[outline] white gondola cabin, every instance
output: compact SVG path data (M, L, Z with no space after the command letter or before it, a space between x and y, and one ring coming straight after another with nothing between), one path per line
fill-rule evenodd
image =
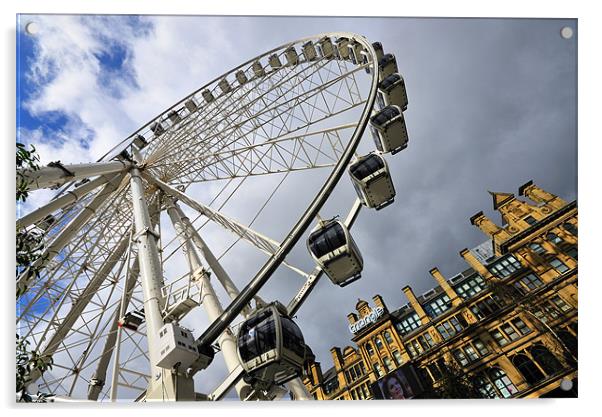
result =
M155 136L158 136L162 134L165 130L160 122L155 122L150 126L150 130L154 133Z
M294 46L291 46L285 50L285 55L287 62L287 66L292 66L297 64L298 62L298 56Z
M303 55L306 61L313 61L317 59L317 54L316 49L312 41L310 40L303 44L302 47Z
M378 103L381 109L390 105L395 105L399 107L404 111L407 109L408 101L404 79L399 73L393 73L380 82L378 86L378 93L377 97Z
M207 89L206 89L202 91L201 94L207 103L210 103L215 100L215 98L212 93L212 92Z
M348 45L349 55L353 64L358 65L362 64L366 62L366 57L363 46L359 42L355 41L350 41Z
M390 153L395 154L407 147L408 136L404 118L400 107L392 105L385 107L370 119L370 124L373 137L377 149L383 153Z
M375 49L376 55L376 62L380 62L384 55L384 50L382 44L379 42L375 42L373 43L372 44L374 51Z
M246 373L243 379L257 389L267 389L274 384L279 385L300 376L305 359L305 344L303 336L299 328L288 315L285 307L278 302L273 302L260 309L247 319L239 328L237 339L238 356L241 364Z
M317 43L318 52L322 58L331 59L334 57L334 47L330 37L324 36L326 37L321 38Z
M252 65L252 69L256 77L259 78L265 76L265 71L262 65L259 61L255 61Z
M396 194L387 164L383 156L373 153L360 157L350 165L349 172L352 182L360 199L365 206L379 210L393 203Z
M185 102L185 106L187 110L191 113L194 113L198 108L197 104L196 103L193 98L191 98Z
M128 312L122 317L118 321L118 327L125 328L133 331L137 331L140 325L144 322L145 316L143 311L131 311L133 312Z
M223 78L218 84L219 87L223 93L227 93L231 91L231 87L230 84L226 78Z
M337 57L340 59L344 60L348 60L350 58L348 45L349 47L349 39L345 37L341 37L337 39L336 44Z
M310 234L307 241L307 245L310 252L315 261L319 265L334 284L344 287L360 278L363 267L363 260L360 252L348 229L342 222L335 220L331 220L326 222L321 222Z
M175 110L171 110L167 115L169 120L171 121L172 125L174 125L180 122L181 120L181 118L179 112Z
M384 55L379 61L379 80L383 80L390 75L394 73L399 73L398 69L395 56L389 53Z
M276 70L280 69L282 66L281 60L277 54L273 54L269 56L268 61L268 62L273 69Z
M241 86L247 83L248 81L248 79L246 75L243 70L238 70L235 75L236 78L238 82Z
M148 145L148 141L145 138L145 137L139 134L134 138L133 143L139 150L145 149L144 148Z

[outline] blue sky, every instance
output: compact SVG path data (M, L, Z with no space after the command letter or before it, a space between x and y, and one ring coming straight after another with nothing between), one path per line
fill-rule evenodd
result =
M419 295L435 285L427 271L436 265L448 278L466 268L458 254L461 249L474 247L485 239L467 220L480 209L499 223L499 218L492 210L488 190L516 193L518 186L531 179L546 189L569 200L577 198L576 73L576 37L570 40L560 38L560 29L567 24L577 30L575 20L337 18L153 17L89 17L48 15L35 17L41 31L33 38L18 30L18 138L36 145L44 163L58 159L66 163L92 161L177 100L240 63L287 41L335 29L359 32L395 54L408 89L409 103L406 119L410 135L410 146L390 164L398 193L404 193L392 207L382 211L382 217L367 216L358 221L357 231L367 263L364 279L340 292L322 282L319 291L299 314L300 323L319 360L330 367L330 346L350 344L345 317L360 297L368 300L378 292L393 310L406 302L400 288L409 283ZM42 204L52 193L42 192L32 194L30 206ZM27 23L32 16L21 16L20 25Z

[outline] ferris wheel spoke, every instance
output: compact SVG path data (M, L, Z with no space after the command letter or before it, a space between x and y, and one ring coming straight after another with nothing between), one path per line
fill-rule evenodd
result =
M35 262L20 275L17 281L17 288L23 291L26 287L27 288L36 277L35 271L41 268L57 255L68 244L70 239L77 233L82 226L92 218L96 211L117 188L117 181L110 181L103 189L84 209L80 214L67 225L42 254L39 259Z
M191 168L187 171L199 177L189 182L200 182L247 176L262 175L334 166L345 148L339 138L339 133L348 129L355 128L357 124L348 124L340 126L308 133L303 135L278 139L232 150L227 150L196 157L191 159L178 161L178 164L189 164ZM180 174L184 176L190 175L185 171ZM333 137L339 139L333 141ZM158 164L154 169L162 165Z
M214 134L202 138L202 142L187 142L185 145L187 149L194 149L194 145L200 145L204 147L206 143L211 143L211 139L218 138L212 147L223 146L223 141L220 137L228 138L232 132L249 123L254 124L245 134L245 136L257 130L257 125L262 126L266 125L275 128L280 129L287 124L274 124L274 120L291 111L293 108L312 107L311 103L307 103L311 98L324 95L328 88L335 86L338 84L342 87L342 83L350 74L360 69L354 69L348 73L341 75L330 80L326 81L324 85L317 85L310 89L302 92L291 97L279 95L278 98L284 98L285 100L281 102L274 102L272 106L265 102L258 102L259 106L257 111L253 112L253 116L242 120ZM345 100L341 99L341 87L336 94L329 93L345 103L344 109L339 109L331 114L323 112L322 113L326 114L325 118L338 114L352 106L357 105L353 100ZM292 133L316 121L308 120L296 119L302 124L297 128L289 128L285 133ZM164 155L160 158L154 159L155 163L177 154L180 148L174 147L171 152ZM274 139L274 133L266 135L265 140ZM293 91L296 85L303 85L300 83L291 86L289 91ZM206 131L213 131L212 126L207 126ZM333 104L333 110L337 103L337 100Z

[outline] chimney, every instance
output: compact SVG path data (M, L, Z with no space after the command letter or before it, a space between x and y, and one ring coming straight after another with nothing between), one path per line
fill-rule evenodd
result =
M435 266L429 272L435 279L439 285L444 291L447 295L451 301L452 305L455 307L461 304L461 301L455 291L450 285L445 278Z
M430 318L426 314L423 308L417 299L410 286L405 286L402 290L405 294L414 310L418 315L420 319L422 324L430 322Z

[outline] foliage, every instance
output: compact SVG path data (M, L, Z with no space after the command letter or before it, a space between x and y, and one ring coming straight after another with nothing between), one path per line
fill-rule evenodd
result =
M30 375L33 370L37 370L43 372L52 368L52 358L44 357L34 350L28 350L29 341L22 338L17 334L16 337L16 391L19 395L19 401L24 402L32 402L33 400L27 391L27 385L31 380ZM38 393L37 402L44 402L48 394Z
M16 201L22 201L24 203L29 194L28 190L31 182L21 171L24 170L30 170L34 171L39 169L39 157L36 152L35 148L32 144L29 151L23 143L16 143L16 166L17 170L16 187Z
M27 391L27 386L31 381L31 374L34 370L42 373L52 368L52 358L43 356L35 350L28 350L29 341L16 334L16 390L20 402L30 402L35 401ZM36 229L16 230L16 276L29 268L39 259L44 250L43 233ZM17 173L16 190L16 201L25 202L29 194L28 189L31 182L19 171L24 169L33 170L40 169L37 164L39 158L32 144L31 150L27 150L24 144L17 143L16 156ZM46 402L48 394L38 393L35 402ZM25 292L26 288L17 289L17 298ZM29 273L39 274L38 270L30 270Z

